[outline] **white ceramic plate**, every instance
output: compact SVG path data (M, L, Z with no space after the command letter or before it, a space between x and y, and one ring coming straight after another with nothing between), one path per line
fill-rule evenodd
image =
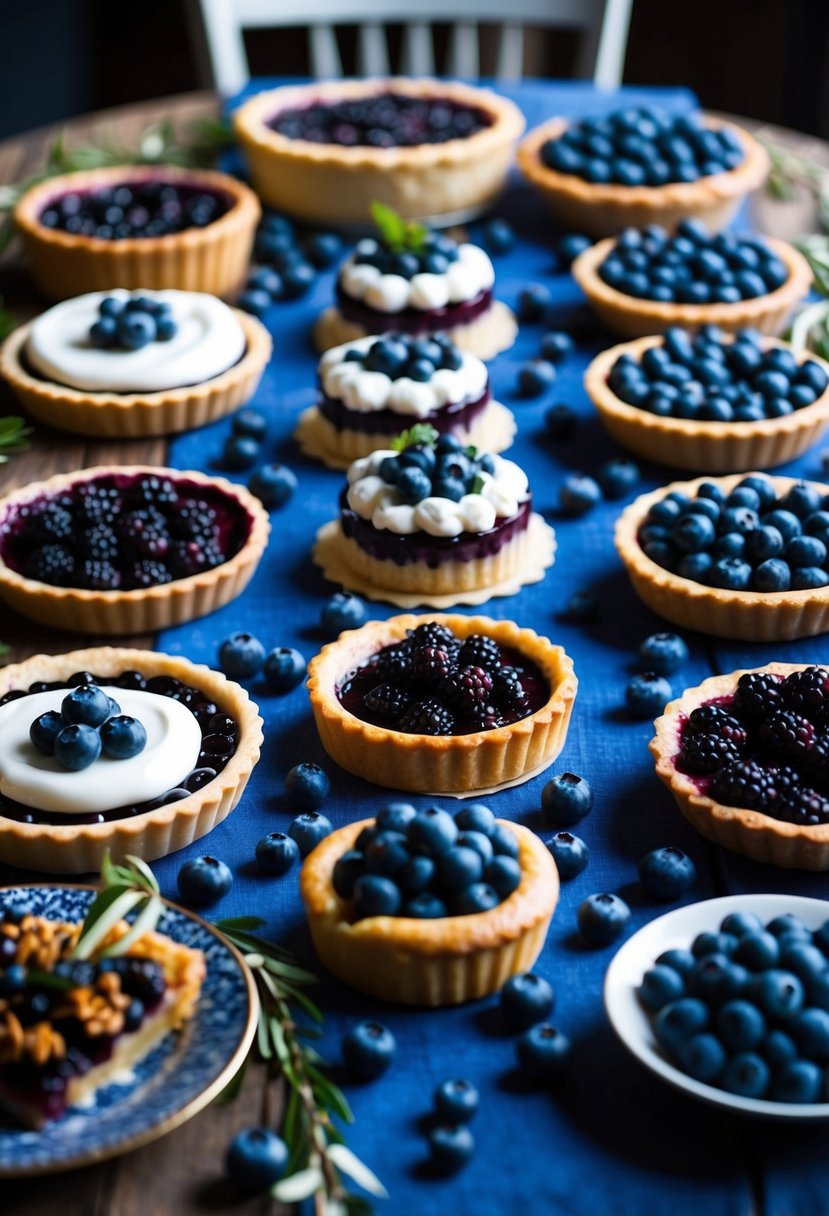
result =
M677 909L650 922L625 943L613 959L607 972L604 987L604 1002L611 1025L622 1042L640 1062L668 1083L692 1096L727 1110L781 1121L813 1121L829 1119L829 1102L803 1105L740 1097L691 1078L669 1062L656 1041L648 1014L640 1003L636 992L644 974L663 951L673 948L689 948L693 938L702 931L717 931L725 916L737 912L753 912L765 923L782 913L791 913L801 918L810 929L815 929L829 919L829 902L812 898L771 894L729 896L701 902Z

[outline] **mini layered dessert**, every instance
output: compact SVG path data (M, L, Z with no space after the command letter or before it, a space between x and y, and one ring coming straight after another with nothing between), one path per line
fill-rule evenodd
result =
M554 531L534 511L526 474L510 460L464 448L454 436L418 426L401 436L395 448L380 449L350 465L337 519L319 532L313 558L329 578L361 594L409 608L421 603L434 607L483 602L495 595L512 594L521 586L541 580L554 558Z
M319 365L321 401L303 414L295 434L303 450L335 468L347 468L352 461L387 445L400 431L401 423L408 421L429 424L437 433L453 435L460 443L498 452L510 445L516 428L512 413L493 399L487 369L478 357L460 351L446 334L417 339L401 333L382 336L362 338L327 351Z
M130 293L119 289L83 295L58 304L32 322L15 330L0 349L0 372L26 409L36 418L59 429L96 436L133 437L175 433L199 427L229 413L248 401L255 391L271 352L271 338L261 322L205 293L174 291Z

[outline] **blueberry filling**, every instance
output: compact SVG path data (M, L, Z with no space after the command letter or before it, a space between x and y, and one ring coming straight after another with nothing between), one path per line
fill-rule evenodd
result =
M436 308L424 309L408 307L393 313L395 329L413 335L423 335L437 328L450 330L456 327L469 324L488 310L492 302L492 289L485 289L469 300ZM390 314L349 296L338 283L336 290L338 308L343 318L359 326L367 333L385 333L388 327Z
M39 215L39 222L45 227L75 235L105 240L163 237L194 228L203 228L224 216L234 204L231 197L221 191L204 188L196 183L189 185L176 184L162 180L117 183L98 189L65 193L50 200Z
M467 138L490 126L493 120L488 111L444 98L421 98L389 92L366 98L346 99L331 103L313 102L309 105L282 110L269 121L270 128L286 138L342 146L366 146L378 148L405 147L444 143L450 140Z
M351 410L341 400L333 399L323 395L319 408L323 416L337 429L392 436L400 434L401 414L391 409L376 410L367 412ZM429 422L440 435L461 431L468 432L476 420L484 411L492 399L489 386L477 399L446 403L428 415Z

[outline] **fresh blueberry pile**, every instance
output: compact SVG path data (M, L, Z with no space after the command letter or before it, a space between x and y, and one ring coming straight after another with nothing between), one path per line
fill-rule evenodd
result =
M637 995L652 1019L655 1036L672 1063L694 1079L742 1097L800 1104L826 1101L829 1054L829 922L812 932L800 919L790 914L778 916L764 925L755 914L742 912L726 916L717 932L700 932L689 949L675 948L662 953L644 976Z
M760 334L750 330L739 331L734 339L726 339L717 326L706 325L694 336L679 328L669 328L660 344L647 348L639 359L629 353L619 356L608 375L608 385L620 400L660 417L674 417L693 421L753 422L786 416L813 403L826 391L829 380L823 366L813 359L799 361L788 346L766 346Z
M127 182L86 192L69 192L50 202L38 217L43 226L72 234L104 240L115 240L162 237L194 228L203 228L225 215L232 203L229 197L196 185L179 185L160 180L143 182Z
M819 589L829 585L829 495L812 485L800 482L778 497L771 480L760 475L749 475L728 494L715 482L702 482L693 498L680 491L673 491L652 506L637 535L645 555L659 565L689 580L722 589L763 593Z
M378 471L380 478L397 490L401 502L413 505L428 497L439 497L458 502L467 494L479 493L483 486L481 474L494 474L495 467L492 457L472 447L463 447L460 441L452 434L439 435L434 431L422 440L409 443L398 453L383 460Z
M427 232L417 248L394 249L382 239L364 238L358 242L354 251L354 263L374 266L384 274L393 274L408 279L419 273L444 274L451 264L459 259L458 245L451 237L435 232Z
M781 287L790 276L787 267L762 238L744 238L729 234L711 235L703 224L695 220L682 220L673 236L656 224L643 229L628 228L620 234L609 254L598 268L599 277L609 286L626 295L646 300L692 304L733 303L765 295Z
M317 102L310 105L282 110L268 123L272 129L287 138L348 147L365 146L378 148L411 147L423 144L436 144L469 137L491 125L492 119L485 110L443 98L423 98L388 92L366 98L346 99L329 103Z
M54 757L61 767L69 771L80 771L92 765L103 752L115 761L129 759L143 752L147 741L146 729L140 721L122 713L117 702L95 684L85 684L75 688L63 699L60 711L48 711L35 718L30 727L30 740L39 753Z
M405 378L420 382L429 382L438 369L456 370L462 366L463 356L448 335L441 334L425 337L415 337L407 334L387 333L373 341L367 350L352 348L347 351L344 361L360 363L367 371L383 373L393 380Z
M138 350L155 341L169 341L177 334L177 326L171 314L171 307L169 302L140 295L133 295L128 301L112 296L104 297L99 306L99 318L90 328L89 338L92 347L126 351Z
M806 827L829 823L829 669L808 666L784 678L771 672L750 672L741 676L733 696L700 706L684 722L675 763L678 769L694 777L705 792L718 803L750 809Z
M330 267L339 257L342 247L342 240L337 234L328 232L312 232L303 238L287 217L269 211L263 216L256 235L254 254L257 264L250 272L245 288L238 300L239 307L261 318L275 302L299 298L306 293L315 281L318 271Z
M518 841L514 833L481 804L470 804L453 814L433 806L419 811L409 804L396 802L381 808L373 825L363 829L352 848L338 858L333 871L333 885L338 897L353 904L354 919L383 915L429 919L473 914L490 910L507 898L519 885L521 878Z
M574 175L593 183L656 187L675 182L692 183L703 177L732 170L742 163L745 153L738 136L728 127L716 129L706 126L699 114L672 115L659 108L643 107L618 110L604 117L588 118L568 125L562 134L545 142L539 150L543 164L557 172Z

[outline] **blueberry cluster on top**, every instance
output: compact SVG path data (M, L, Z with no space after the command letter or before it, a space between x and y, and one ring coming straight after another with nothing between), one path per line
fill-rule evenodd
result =
M825 1102L827 1097L829 1048L829 921L813 931L793 914L782 914L764 924L753 912L728 914L717 930L699 933L687 948L672 948L661 954L644 976L637 995L652 1019L656 1040L674 1064L694 1079L742 1097L798 1104Z
M593 183L610 183L626 186L660 186L674 182L692 183L700 178L735 169L743 160L745 153L737 134L730 127L712 128L705 125L699 114L672 115L659 108L643 107L618 110L605 117L589 118L568 125L561 135L547 141L541 146L541 159L546 166L561 173L572 174Z
M140 182L126 182L86 192L69 192L51 201L40 214L39 221L45 227L64 231L71 234L105 240L163 237L194 228L205 227L224 215L229 209L231 199L197 185L179 185L159 180Z
M336 860L332 877L334 889L341 899L353 902L354 919L381 915L431 919L484 912L496 907L520 885L521 877L518 840L512 830L497 821L487 806L472 803L454 814L433 806L420 811L405 803L392 803L381 809L373 826L364 827L353 847Z
M302 139L313 143L385 148L444 143L450 140L467 138L491 125L492 119L485 110L443 98L416 97L392 92L385 92L374 96L330 102L317 102L307 106L284 109L271 119L269 125L273 130L289 139Z
M816 589L829 586L829 495L812 485L798 482L780 497L768 477L749 475L728 494L715 482L703 482L692 499L682 491L673 491L652 506L637 535L645 555L659 565L687 579L722 589L765 593Z
M426 232L416 247L402 248L392 248L385 240L369 237L361 239L355 247L353 258L355 263L374 266L384 274L394 274L409 280L419 273L444 274L451 264L459 259L458 245L451 237L435 232Z
M402 437L406 442L399 454L385 458L379 467L379 475L386 483L395 487L403 503L413 505L428 497L441 497L457 502L466 495L480 492L482 485L481 474L493 474L495 466L490 454L481 453L473 446L464 447L456 437L450 434L438 435L434 428L423 424L418 424Z
M657 224L642 229L628 228L620 234L609 254L598 268L599 277L609 286L626 295L657 302L691 304L733 303L761 296L780 288L790 276L787 267L761 237L743 238L728 234L711 235L700 221L686 220L680 222L673 236Z
M113 296L104 297L99 306L99 317L90 328L89 338L91 345L99 349L138 350L155 341L166 342L175 336L178 328L172 316L172 310L169 302L140 295L135 295L126 300Z
M429 382L438 369L459 370L463 361L463 356L447 334L422 337L393 333L385 334L373 341L368 349L350 348L346 354L343 361L361 363L367 371L381 372L393 379L407 378L420 382Z
M103 752L112 759L121 760L129 759L143 752L147 741L146 731L141 721L122 713L117 702L95 684L85 684L75 688L64 697L60 711L51 710L39 715L30 726L30 740L38 752L54 757L63 768L70 771L79 771L92 765Z
M813 403L828 388L829 378L821 365L813 359L798 360L789 347L767 346L761 336L753 330L741 330L731 341L715 325L702 326L696 336L676 327L667 330L661 342L645 350L640 357L623 353L612 366L607 383L619 400L660 417L674 417L692 421L753 422L785 416Z

